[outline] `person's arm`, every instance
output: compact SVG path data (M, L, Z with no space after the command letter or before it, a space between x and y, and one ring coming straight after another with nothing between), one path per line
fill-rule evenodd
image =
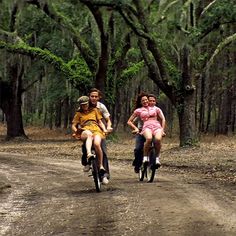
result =
M134 124L134 122L137 116L135 113L133 113L128 120L127 123L133 130L134 133L138 133L139 131L138 127Z
M112 125L111 119L110 118L110 114L107 108L104 104L100 102L99 105L99 110L101 111L102 115L104 118L106 122L107 130L109 132L111 132L113 130Z
M102 121L103 117L101 111L97 108L93 108L95 109L96 119L98 124L104 133L108 133L108 131L105 125Z
M161 120L161 125L163 129L163 136L165 136L165 130L166 122L165 117L161 109L159 107L159 112L158 113L159 117Z
M72 121L72 127L71 127L73 132L76 133L78 129L78 124L79 118L78 117L78 113L76 113Z
M77 132L77 128L75 123L72 123L72 130L75 134Z
M108 132L112 132L113 128L112 127L112 123L110 117L110 116L106 118L105 118L107 126L107 130Z
M101 119L99 120L98 121L98 125L100 126L104 133L108 133L108 131L105 126Z
M161 119L161 125L164 130L165 128L165 124L166 122L165 117L162 111L161 112L161 109L159 114Z
M80 121L79 116L79 115L80 114L76 113L73 119L71 128L73 132L72 136L75 138L80 139L80 135L82 132L83 131L80 126L79 119Z

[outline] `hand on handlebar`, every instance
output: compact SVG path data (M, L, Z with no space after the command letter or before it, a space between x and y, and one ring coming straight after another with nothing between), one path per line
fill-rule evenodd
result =
M108 130L107 129L102 131L104 132L103 133L106 135L108 135Z
M77 128L76 130L73 130L74 132L72 135L73 138L79 139L81 134L83 131L81 128Z
M72 137L76 139L80 140L80 134L79 134L75 132L75 133L72 134Z
M138 134L139 133L139 129L134 129L132 132L132 134Z
M107 132L110 133L114 130L113 129L112 127L107 127Z

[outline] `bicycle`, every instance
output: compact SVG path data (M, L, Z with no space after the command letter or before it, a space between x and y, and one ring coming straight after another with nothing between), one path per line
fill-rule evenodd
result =
M94 151L91 152L95 155L92 157L91 157L89 161L90 161L91 174L90 177L92 174L95 185L96 191L99 192L101 191L101 177L99 173L99 169L98 160L96 157L96 155Z
M139 178L139 181L143 181L145 177L146 179L147 177L147 182L151 183L152 182L153 182L157 169L158 169L156 165L156 156L155 149L153 141L152 141L148 154L148 162L142 163L141 168L140 166L138 174ZM137 135L138 133L139 132L133 131L132 130L132 134Z
M106 171L100 170L99 166L99 162L95 152L94 148L92 148L92 152L93 156L89 159L90 168L91 170L91 174L88 176L93 176L93 179L95 184L95 188L97 192L100 192L102 187L103 179L105 176L107 179L108 175Z
M150 161L146 162L142 163L142 164L139 170L139 181L143 181L145 177L146 179L147 177L147 182L149 183L153 182L157 169L156 164L155 165L156 158L154 145L153 142L149 150L149 156L148 154L149 160Z
M106 170L107 171L100 170L99 166L99 162L96 154L94 146L93 145L91 151L93 155L93 156L88 159L90 160L83 160L83 157L82 160L82 164L89 165L89 167L88 172L89 170L91 174L88 175L93 177L95 185L96 191L99 192L101 191L101 187L103 180L104 177L106 177L108 181L109 177L110 179L109 165L108 161L107 156L103 159L103 165L105 166ZM71 135L75 138L76 138L76 134ZM82 148L86 146L84 144L83 142ZM103 152L104 154L104 151Z
M107 174L107 177L109 180L110 176L109 163L107 155L106 148L105 140L102 140L101 147L102 147L103 155L103 165L106 170ZM81 165L86 166L88 164L87 161L87 153L85 143L84 141L81 147L82 151ZM92 147L93 151L94 154L95 152L95 151L94 147Z

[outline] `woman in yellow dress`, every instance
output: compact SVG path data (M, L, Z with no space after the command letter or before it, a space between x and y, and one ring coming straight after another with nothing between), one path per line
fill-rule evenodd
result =
M89 97L85 96L83 96L78 99L79 107L79 108L74 117L72 123L72 130L73 130L75 134L74 136L79 139L86 142L85 143L85 144L87 152L87 157L88 159L94 155L91 152L92 145L93 143L99 162L100 170L105 170L102 163L103 163L103 153L101 147L101 143L102 139L104 139L108 131L107 130L103 122L102 123L102 118L103 118L100 112L97 108L89 107Z

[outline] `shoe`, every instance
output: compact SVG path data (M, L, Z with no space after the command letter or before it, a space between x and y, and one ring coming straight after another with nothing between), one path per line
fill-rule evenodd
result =
M91 168L89 164L88 164L84 166L83 171L85 172L89 172L90 168Z
M155 167L158 168L162 165L161 164L159 158L159 157L156 158Z
M109 182L108 178L105 176L102 178L102 184L107 185Z

